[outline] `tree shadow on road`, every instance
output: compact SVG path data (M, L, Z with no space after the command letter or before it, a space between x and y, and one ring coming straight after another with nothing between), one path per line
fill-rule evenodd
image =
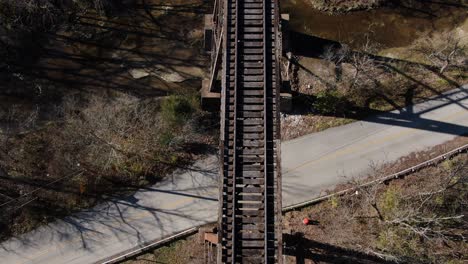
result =
M285 244L285 249L284 254L290 256L295 256L297 264L304 264L306 260L310 260L313 263L342 263L371 264L396 264L397 262L385 260L377 256L349 249L312 240L305 238L301 233L283 235L283 240Z
M161 238L188 227L206 224L213 221L217 215L216 209L217 197L218 163L217 158L213 157L205 161L194 165L185 170L180 170L174 173L175 178L164 181L153 187L144 188L135 193L125 196L108 196L101 203L94 207L56 221L31 232L14 238L0 244L0 249L18 255L29 254L27 250L47 245L50 251L57 250L59 244L63 248L95 253L116 243L124 243L126 248L144 244L156 238ZM74 191L71 189L66 189L62 192ZM208 201L211 203L201 203L201 201Z

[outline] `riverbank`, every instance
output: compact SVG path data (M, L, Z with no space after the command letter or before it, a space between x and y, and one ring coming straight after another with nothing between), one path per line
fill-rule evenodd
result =
M344 1L340 0L307 0L310 5L315 9L322 12L326 12L332 14L336 14L349 12L363 10L370 10L382 7L395 6L400 6L408 8L417 8L426 7L427 1L421 0L412 1L408 0L348 0ZM437 7L438 4L443 4L447 6L459 6L466 5L465 1L461 0L447 0L445 1L432 1L431 6Z
M284 12L289 12L291 18L290 25L292 32L292 66L288 75L292 82L293 104L293 112L282 116L282 129L283 139L290 139L336 126L352 122L383 111L402 109L409 105L420 102L447 90L461 86L467 79L465 62L467 42L468 22L465 16L465 8L451 5L427 3L426 13L400 6L384 7L368 11L356 11L338 14L329 14L314 10L306 0L296 0L283 2ZM453 55L448 63L443 58L451 53Z

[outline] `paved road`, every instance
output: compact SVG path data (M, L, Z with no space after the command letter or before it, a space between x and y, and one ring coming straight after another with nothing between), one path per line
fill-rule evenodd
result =
M91 209L41 228L17 238L12 239L0 245L0 262L12 264L19 263L37 263L58 264L91 263L130 248L147 241L163 237L188 228L217 220L217 158L212 156L198 162L190 169L176 172L173 177L150 188L144 189L124 199L112 200ZM317 197L322 190L345 180L344 175L349 177L365 175L371 162L393 161L414 151L418 151L444 142L453 138L457 135L468 133L468 86L447 93L428 102L405 109L384 114L362 121L328 130L283 143L282 153L284 205L289 205Z

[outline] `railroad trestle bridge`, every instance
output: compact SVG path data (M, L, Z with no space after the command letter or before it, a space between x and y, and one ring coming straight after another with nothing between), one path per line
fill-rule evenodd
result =
M280 147L279 102L281 75L279 62L282 51L279 5L279 0L215 0L213 16L207 16L212 25L211 34L205 35L205 41L210 42L212 62L210 79L204 82L205 88L209 92L219 92L221 96L220 170L221 175L220 186L218 232L218 262L227 263L282 263L282 257Z

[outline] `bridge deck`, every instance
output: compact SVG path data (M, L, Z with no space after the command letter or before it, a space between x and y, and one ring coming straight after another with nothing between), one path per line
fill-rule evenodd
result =
M222 131L223 137L222 142L223 170L222 197L220 226L222 253L222 263L272 263L280 261L281 250L279 245L278 232L281 214L281 197L279 189L278 139L278 87L279 79L277 55L277 38L278 8L276 0L225 0L223 62Z

